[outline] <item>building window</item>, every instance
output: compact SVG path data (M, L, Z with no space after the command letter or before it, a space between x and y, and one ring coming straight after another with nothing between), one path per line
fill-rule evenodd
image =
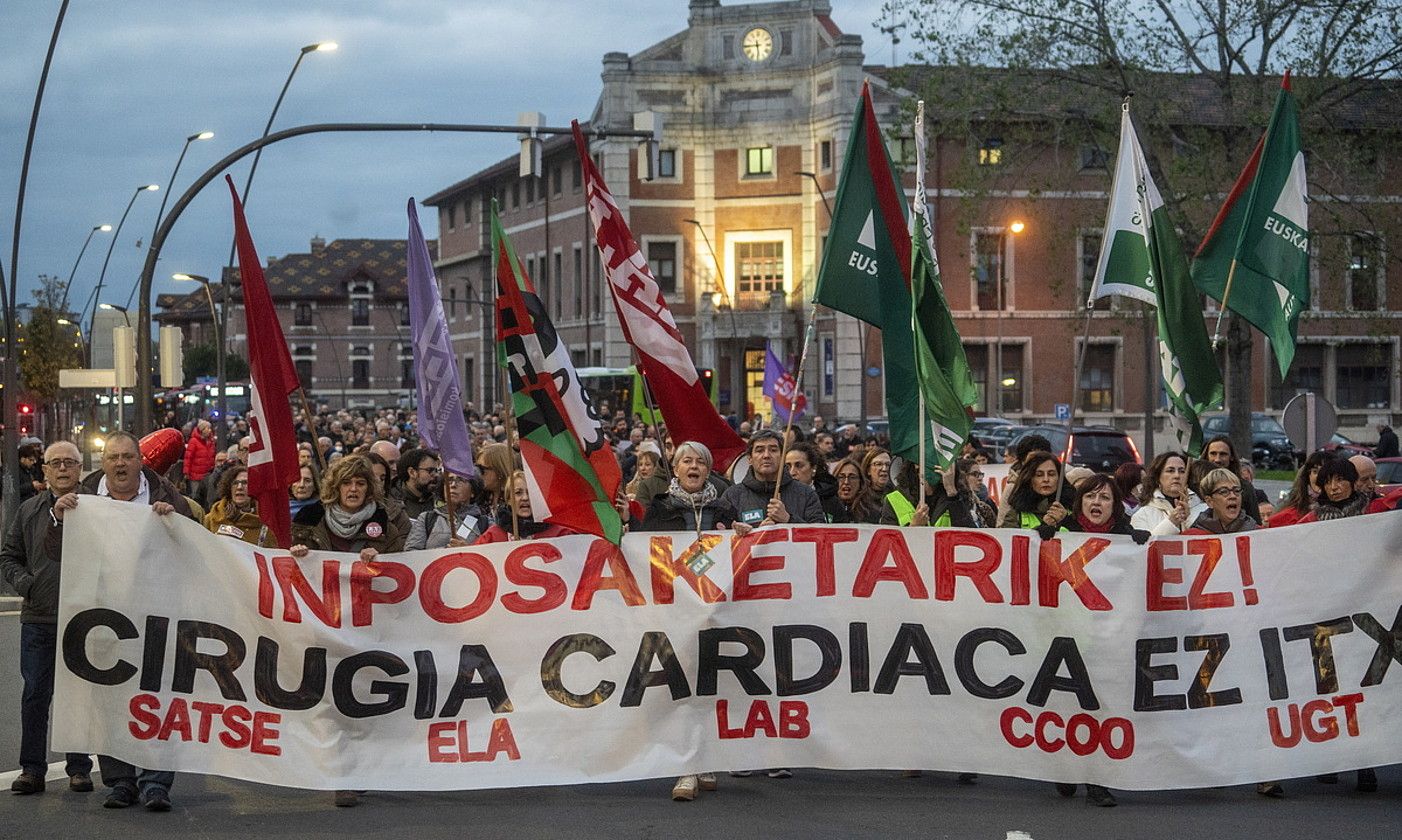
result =
M832 140L822 140L819 144L819 155L820 169L823 171L831 171L833 167Z
M296 359L294 363L295 372L299 383L304 389L311 390L313 382L313 360L307 359Z
M983 166L996 166L1002 164L1003 154L1002 138L994 137L985 139L981 144L978 153L978 165Z
M1002 363L1001 370L995 370L995 376L1001 375L999 382L1000 403L997 410L998 414L1023 411L1024 379L1022 368L1023 354L1023 346L1004 344L1001 353Z
M1098 171L1109 172L1109 151L1096 144L1089 144L1080 146L1080 171Z
M989 376L989 349L987 345L981 344L964 344L964 350L966 359L976 390L976 403L972 408L976 411L982 412L986 411L990 401L988 388Z
M461 217L465 228L471 220L471 216L472 200L469 198L463 202L462 206L463 212Z
M572 166L572 191L576 193L580 192L582 185L582 166L579 161L575 161Z
M552 169L551 177L553 189L552 190L554 196L559 197L562 195L563 185L563 171L562 167L557 165Z
M352 315L351 326L369 326L370 301L366 299L356 299L351 302Z
M455 229L456 225L456 213L457 209L456 205L449 205L447 209L447 229L450 231Z
M1073 308L1080 310L1087 302L1093 286L1103 241L1102 231L1082 231L1079 236L1079 294ZM1110 310L1114 296L1106 296L1095 301L1094 308L1098 310Z
M773 148L769 146L762 147L751 147L746 149L745 175L748 177L757 176L773 175Z
M410 307L407 301L400 305L400 326L409 326L411 323L411 318Z
M513 210L519 208L520 204L520 180L513 182L511 189L511 206Z
M659 151L658 168L658 178L677 178L677 150L673 149L663 149Z
M572 275L574 288L574 317L584 317L584 282L583 273L584 267L582 246L576 244L573 248L573 271Z
M1327 347L1321 344L1297 343L1294 359L1287 376L1282 382L1277 367L1273 364L1266 365L1270 372L1272 408L1281 409L1297 394L1308 391L1323 395L1324 391L1324 373Z
M646 245L648 265L661 291L665 294L674 294L677 289L677 241L648 241ZM782 256L782 243L766 243L779 245Z
M770 294L775 291L784 292L784 243L780 241L735 242L736 280L737 297L742 301L767 305Z
M1384 274L1382 270L1381 249L1379 238L1372 233L1355 233L1349 238L1348 293L1348 309L1355 311L1375 311L1383 308L1382 290Z
M1004 244L1004 235L1000 232L980 232L975 234L973 270L975 286L976 306L979 311L997 311L1001 304L1005 309L1007 302L1003 264Z
M366 359L355 359L351 361L352 369L352 380L351 387L358 389L367 389L370 385L370 360Z
M563 317L563 270L562 266L563 254L561 250L556 250L553 255L553 270L552 275L555 281L556 286L553 304L554 317L558 320Z
M313 317L311 303L299 302L294 306L294 326L311 326Z
M400 357L401 373L401 388L411 388L415 387L415 375L414 362L412 357Z
M1087 412L1113 412L1115 403L1114 385L1115 375L1116 346L1112 344L1091 344L1085 348L1080 385L1081 403L1080 410Z
M476 390L476 382L475 359L470 356L465 356L463 360L463 390L465 399L469 401L473 400Z
M1393 372L1391 362L1391 344L1350 343L1337 346L1335 364L1336 386L1335 402L1340 409L1351 409L1386 410L1390 408Z
M723 59L730 59L734 57L734 50L735 38L733 34L722 35L722 46L721 51Z
M780 47L779 54L782 56L790 56L793 52L793 34L792 30L782 30L779 32L780 38Z

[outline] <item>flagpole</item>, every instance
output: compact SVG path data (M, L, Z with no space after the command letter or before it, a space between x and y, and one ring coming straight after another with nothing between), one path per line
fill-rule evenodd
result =
M456 528L454 504L449 489L448 473L444 471L442 485L446 511L449 524L449 538L450 542L456 535ZM426 532L425 537L426 540L431 535ZM459 480L467 480L460 477Z
M304 388L299 386L297 390L300 397L303 414L309 433L312 437L312 446L318 465L320 473L324 475L327 468L324 455L321 451L315 423Z
M1080 382L1085 357L1089 343L1094 304L1094 297L1087 301L1082 339L1076 355L1073 378L1072 399L1069 408L1066 429L1068 441L1068 447L1061 467L1058 491L1055 500L1059 501L1067 482L1066 473L1070 463L1073 438L1074 422L1079 403L1080 393Z
M1230 264L1228 276L1215 327L1212 342L1214 353L1220 344L1221 336L1221 329L1223 318L1228 309L1228 302L1237 265L1237 260L1235 256Z
M918 417L919 426L918 445L918 505L926 505L926 435L929 423L926 413L924 386L919 374L921 360L917 342L913 342L915 368L917 373ZM916 328L916 269L920 245L912 236L910 275L911 330L913 335L918 335ZM926 200L924 185L924 155L920 154L916 177L917 191L915 199L919 204L919 215L925 216ZM914 137L918 148L924 150L924 100L918 100ZM916 218L916 209L912 207L912 224ZM1001 360L1001 340L998 354ZM955 469L952 462L949 469Z
M802 379L806 363L806 359L815 330L817 307L815 303L809 314L790 401L790 407L784 433L781 439L781 447L779 463L779 470L776 475L773 499L779 500L782 480L785 468L785 459L788 447L788 439L797 407L797 401L801 392Z

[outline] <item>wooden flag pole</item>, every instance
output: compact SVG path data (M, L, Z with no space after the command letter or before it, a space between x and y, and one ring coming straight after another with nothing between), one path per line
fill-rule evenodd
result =
M1221 329L1223 318L1227 311L1229 298L1238 261L1234 258L1230 264L1228 277L1215 326L1212 342L1214 353L1220 344L1221 336Z
M325 457L319 446L319 438L311 409L304 388L299 385L298 389L304 419L312 439L313 451L318 463L320 473L324 475L327 468Z
M789 432L792 428L794 417L796 413L795 403L801 392L802 379L806 363L807 356L815 330L817 308L816 304L811 310L806 327L804 339L800 354L797 372L794 379L794 387L790 402L790 409L784 432L781 438L781 448L779 462L779 470L776 475L773 499L777 501L780 497L781 484L785 468L784 461L787 453Z

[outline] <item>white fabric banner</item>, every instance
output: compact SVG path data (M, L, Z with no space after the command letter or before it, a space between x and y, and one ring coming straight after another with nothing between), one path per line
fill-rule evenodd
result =
M740 540L729 534L628 535L622 551L588 536L384 556L368 566L349 555L314 553L302 561L210 534L188 520L101 498L84 497L65 525L54 748L116 755L141 767L210 773L272 784L331 789L449 789L598 782L761 767L906 768L984 773L1142 789L1218 786L1388 764L1402 760L1402 514L1383 514L1220 538L1161 538L1139 547L1128 538L1075 534L1043 543L1031 532L831 525L766 528Z

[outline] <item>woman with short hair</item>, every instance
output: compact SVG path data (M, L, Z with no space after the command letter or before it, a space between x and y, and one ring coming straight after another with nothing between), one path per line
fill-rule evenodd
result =
M508 476L505 484L507 503L498 508L495 520L472 544L478 545L522 539L546 539L579 533L570 528L546 521L538 521L534 519L526 477L524 471L516 470Z
M201 521L204 527L214 534L231 537L256 546L265 547L276 547L275 535L266 526L257 513L257 502L249 494L248 468L241 465L224 471L218 487L218 497Z

